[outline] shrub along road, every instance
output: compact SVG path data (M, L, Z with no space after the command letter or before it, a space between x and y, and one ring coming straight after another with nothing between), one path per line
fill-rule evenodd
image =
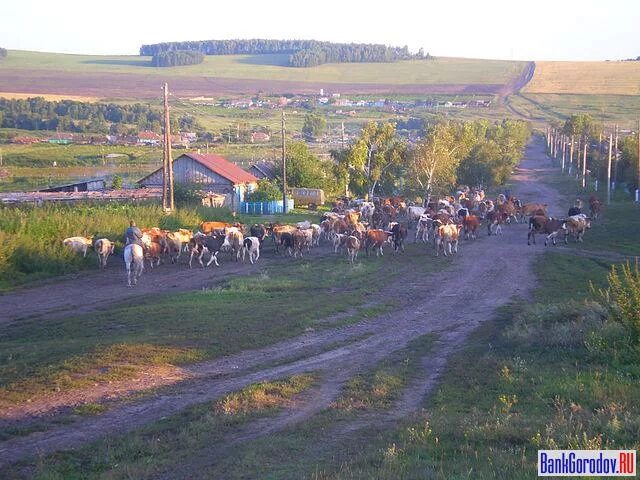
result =
M402 274L375 294L380 301L393 300L393 309L354 324L318 329L274 345L184 367L184 379L165 389L139 399L120 404L97 416L80 419L70 425L60 425L0 443L0 464L5 465L40 454L80 447L105 436L126 433L194 405L209 401L255 382L275 379L299 373L317 372L319 380L315 395L309 395L294 408L294 412L259 422L259 428L245 431L247 439L277 430L294 423L303 422L335 401L345 383L356 374L366 371L405 347L417 337L433 333L438 339L419 362L425 373L411 380L385 418L371 416L368 421L374 423L402 417L418 409L435 384L449 356L460 348L469 334L483 322L493 318L497 309L515 298L529 298L535 283L532 266L545 247L541 244L529 247L525 244L527 225L507 225L502 236L461 242L458 255L452 259L426 257L428 262L445 262L447 268L431 274L418 262L410 263ZM534 142L528 147L523 161L513 177L512 193L528 202L543 202L549 205L551 214L560 215L565 209L557 192L544 183L545 176L551 174L551 166L544 153L542 144ZM50 315L60 315L54 309L101 308L101 300L71 306L60 304L50 312L44 298L48 294L57 299L56 288L63 288L59 295L69 295L75 289L77 297L87 297L87 278L100 278L98 274L88 274L69 280L19 292L21 303L43 307L29 309L29 315L43 315L42 322ZM180 285L183 280L199 276L190 286L199 289L210 280L210 273L179 271L167 267L161 275L145 275L141 282L148 285L133 294L146 294L163 285ZM131 291L121 287L122 272L111 272L103 282L112 295L105 295L112 302L130 299ZM14 312L13 321L20 319ZM254 272L245 266L247 274Z

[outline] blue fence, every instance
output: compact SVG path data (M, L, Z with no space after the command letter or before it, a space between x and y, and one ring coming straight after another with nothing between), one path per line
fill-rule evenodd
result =
M240 213L259 215L268 215L280 213L283 213L283 200L278 201L260 202L240 202ZM287 201L288 210L292 210L294 207L294 200L290 197Z

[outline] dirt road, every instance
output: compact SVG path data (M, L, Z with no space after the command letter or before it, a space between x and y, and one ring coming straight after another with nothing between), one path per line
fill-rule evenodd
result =
M78 447L105 436L124 433L198 403L209 401L254 382L273 379L310 371L318 372L321 379L317 394L308 396L294 411L247 426L231 441L238 442L281 429L290 424L303 421L329 405L339 394L341 386L355 374L372 367L419 335L431 333L439 336L435 346L421 361L427 373L411 383L391 410L384 414L385 418L370 417L371 423L400 418L418 409L437 381L449 356L463 345L467 337L477 326L493 317L497 308L518 297L527 298L535 285L531 265L544 246L526 246L526 224L506 225L503 235L461 243L458 256L452 259L434 259L450 262L450 266L437 274L424 275L418 263L399 279L380 292L381 298L395 298L400 308L353 325L313 332L258 350L247 351L228 357L187 367L188 379L158 393L117 407L101 415L0 443L0 466L38 454ZM528 147L524 161L514 175L512 193L527 201L543 202L549 204L551 215L565 211L557 192L543 183L551 165L543 154L543 144L534 143ZM48 315L42 292L38 289L20 291L21 302L42 304L31 309L30 315ZM129 289L114 287L111 294L116 296L114 300L130 298ZM79 289L87 277L67 280L65 291L75 284ZM178 285L189 273L177 272L168 283ZM85 304L83 308L101 308L99 301ZM150 287L141 294L154 290ZM357 423L349 428L360 428Z

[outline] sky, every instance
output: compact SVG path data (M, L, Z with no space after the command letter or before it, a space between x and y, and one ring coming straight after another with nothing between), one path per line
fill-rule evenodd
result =
M233 1L195 0L184 2L170 2L139 0L82 1L74 0L9 0L2 5L0 20L0 47L11 49L106 55L137 54L141 45L166 41L242 38L313 39L340 42L379 43L409 47L413 52L420 48L436 56L447 56L525 60L616 60L640 56L640 0L539 0L535 1L507 0L389 0L383 1L325 0L314 2L299 0L237 0Z

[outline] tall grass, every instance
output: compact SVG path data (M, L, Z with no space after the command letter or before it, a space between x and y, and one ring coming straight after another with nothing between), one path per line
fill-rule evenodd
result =
M67 237L80 235L98 238L104 237L116 242L117 248L121 249L123 233L128 226L129 220L133 219L141 226L157 226L168 229L175 229L181 227L194 228L201 220L195 209L178 210L174 215L165 215L160 205L106 204L68 205L49 205L42 207L0 207L0 290L33 280L77 271L95 264L94 256L88 254L86 258L71 252L62 245L62 240Z

